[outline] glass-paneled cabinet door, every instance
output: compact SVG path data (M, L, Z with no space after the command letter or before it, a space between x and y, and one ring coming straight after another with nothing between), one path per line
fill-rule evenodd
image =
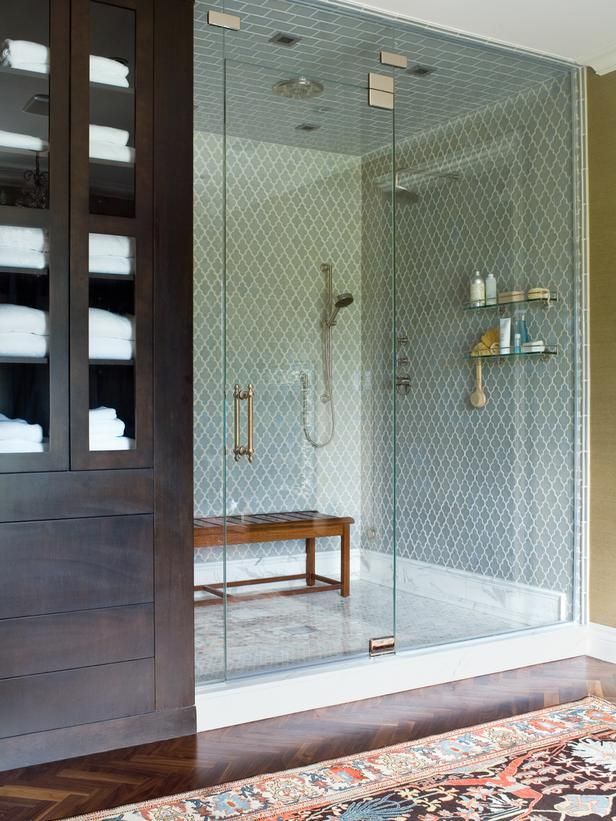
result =
M0 5L0 472L65 469L68 464L68 186L69 0L4 0Z
M131 0L108 2L78 2L73 32L74 48L73 72L81 72L73 88L73 173L75 181L72 212L72 384L72 465L77 468L147 467L151 465L152 332L152 188L151 120L152 116L151 3Z

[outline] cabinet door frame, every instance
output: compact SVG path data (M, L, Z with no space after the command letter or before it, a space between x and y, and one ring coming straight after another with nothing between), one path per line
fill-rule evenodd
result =
M71 181L70 300L71 468L80 470L99 469L145 468L153 465L152 420L153 384L153 145L153 7L149 0L73 0L71 40ZM128 451L89 451L89 400L90 366L88 354L88 319L89 297L88 249L89 233L118 234L134 237L136 241L136 271L134 281L134 302L136 326L135 361L133 365L119 364L105 367L134 367L134 387L136 448ZM135 99L135 209L133 218L90 214L90 174L89 151L90 91L89 72L90 38L90 11L92 2L135 12L135 76L133 80Z
M49 11L49 37L50 59L49 86L49 117L48 121L50 153L49 174L49 209L35 209L12 206L0 206L0 220L3 224L26 227L41 227L47 229L49 241L48 278L49 306L49 353L48 376L50 437L47 452L0 454L0 473L11 473L59 471L67 470L69 465L69 381L68 364L69 212L69 93L70 71L70 0L47 0Z

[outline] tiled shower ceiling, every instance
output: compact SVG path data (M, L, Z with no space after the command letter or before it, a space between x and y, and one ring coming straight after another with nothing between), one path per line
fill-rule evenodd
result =
M431 130L473 111L477 111L571 70L567 65L399 23L391 26L374 16L357 14L337 6L275 0L264 5L257 0L232 0L228 2L197 0L195 7L195 129L222 134L224 121L222 83L226 81L227 133L237 137L357 155L362 155L391 143L392 113L367 107L367 73L393 71L396 81L396 135L399 140ZM275 96L271 90L274 82L301 76L320 81L325 87L321 95L304 101ZM410 69L420 64L435 70L427 76L414 76L401 69L388 69L378 63L379 50L384 49L407 55ZM212 8L241 16L241 32L225 31L206 25L207 11ZM276 45L269 41L277 32L300 38L294 46ZM297 129L305 124L319 126L311 131ZM226 78L222 55L226 58Z

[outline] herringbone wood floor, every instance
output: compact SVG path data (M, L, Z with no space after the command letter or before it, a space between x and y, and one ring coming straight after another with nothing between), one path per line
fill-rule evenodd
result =
M29 768L0 773L0 820L5 821L43 821L204 787L263 773L287 769L492 720L593 695L602 696L616 702L616 666L580 656L573 659L292 715L192 736Z

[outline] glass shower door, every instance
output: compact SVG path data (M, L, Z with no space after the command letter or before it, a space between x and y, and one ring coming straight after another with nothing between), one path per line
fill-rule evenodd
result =
M224 619L226 677L233 677L368 653L371 640L393 636L394 582L393 578L394 528L393 470L394 388L392 364L393 282L392 157L393 111L369 106L367 87L227 60L225 71L224 193L225 197L225 502L223 562L210 564L214 580L203 595L211 601L201 610L211 619ZM378 181L365 185L367 167L378 169Z

